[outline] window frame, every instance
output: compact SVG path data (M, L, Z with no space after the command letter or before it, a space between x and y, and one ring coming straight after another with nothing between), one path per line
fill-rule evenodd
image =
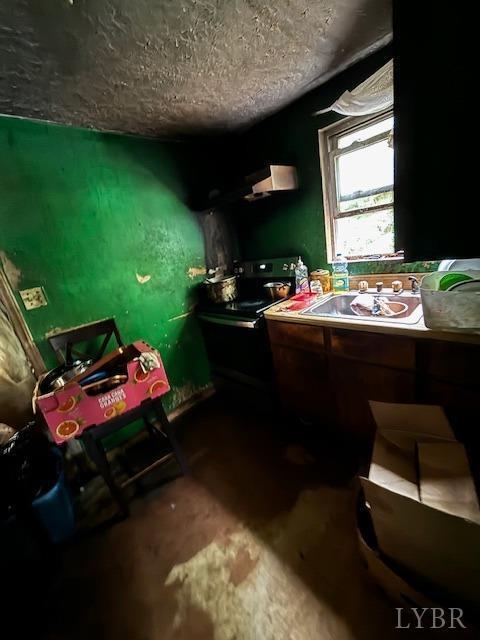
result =
M330 264L336 255L335 220L390 208L394 208L394 202L341 212L337 207L337 184L335 168L335 161L338 156L369 146L385 138L386 133L380 133L365 141L355 142L345 150L339 150L337 146L333 147L333 142L344 136L393 116L393 109L388 109L374 115L360 116L348 116L318 131L323 198L327 255L327 259ZM392 253L380 256L360 256L347 259L351 262L356 262L387 260L403 261L403 252Z

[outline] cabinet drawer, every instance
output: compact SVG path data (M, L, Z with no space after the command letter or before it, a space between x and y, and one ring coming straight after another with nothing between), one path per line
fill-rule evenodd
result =
M332 354L353 360L358 360L366 363L386 366L398 369L415 370L415 343L413 339L400 336L393 336L385 334L375 334L361 331L337 329L331 329L331 348Z
M314 352L324 352L325 348L324 339L324 331L323 327L299 324L277 321L268 321L268 330L271 343Z

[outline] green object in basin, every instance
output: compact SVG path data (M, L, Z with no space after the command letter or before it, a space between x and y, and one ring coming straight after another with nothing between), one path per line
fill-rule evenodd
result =
M464 281L472 279L469 275L462 273L448 273L447 275L443 276L438 285L440 291L445 291L451 288L452 286Z

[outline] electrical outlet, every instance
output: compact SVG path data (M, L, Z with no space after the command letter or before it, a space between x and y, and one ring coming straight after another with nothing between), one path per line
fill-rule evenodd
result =
M44 291L42 287L33 287L35 288L26 289L19 292L23 302L26 310L31 310L43 306L47 306L47 300Z

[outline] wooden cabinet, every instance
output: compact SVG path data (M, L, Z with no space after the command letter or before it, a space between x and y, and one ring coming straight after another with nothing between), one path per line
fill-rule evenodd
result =
M417 348L417 393L418 401L427 404L439 404L444 407L459 438L463 440L479 442L480 438L477 427L479 421L480 385L480 345L436 341L419 341Z
M280 394L281 404L288 412L308 421L318 418L324 423L331 423L332 417L332 411L330 383L327 366L326 356L316 353L281 345L273 345L273 356L277 383Z
M325 354L325 331L323 327L297 324L284 322L274 322L268 321L268 327L269 337L272 345L276 345L287 346L296 349L307 350L305 351Z
M315 419L320 419L322 423L328 424L332 422L331 384L328 371L324 329L322 327L279 322L268 322L268 328L274 363L278 388L282 405L288 412L308 421Z
M459 436L467 439L474 436L474 426L477 419L480 388L478 365L480 361L480 345L429 340L352 330L339 329L277 321L267 321L281 401L284 408L299 417L314 420L320 425L329 426L334 425L359 438L371 439L376 431L368 400L404 403L410 402L439 404L445 407Z
M413 402L415 398L415 373L334 357L329 362L330 375L332 380L333 396L338 426L359 438L368 438L373 437L375 430L375 425L368 401L373 400L389 402Z

